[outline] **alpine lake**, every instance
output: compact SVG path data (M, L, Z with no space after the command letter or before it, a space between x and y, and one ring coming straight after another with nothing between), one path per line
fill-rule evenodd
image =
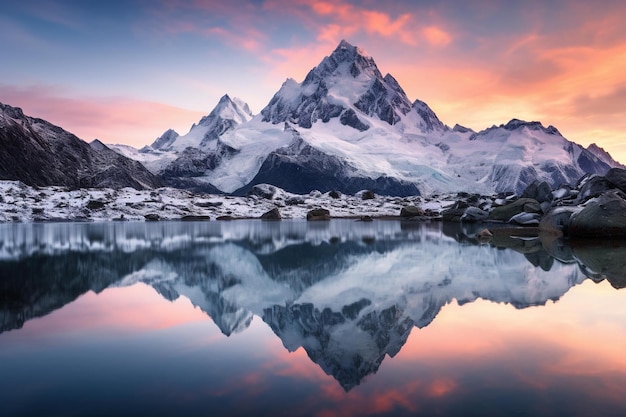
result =
M626 416L626 288L626 242L597 239L578 241L500 233L485 244L476 237L479 229L457 224L376 220L369 222L336 219L320 222L292 220L269 222L254 220L191 222L15 223L0 225L0 416L418 416Z

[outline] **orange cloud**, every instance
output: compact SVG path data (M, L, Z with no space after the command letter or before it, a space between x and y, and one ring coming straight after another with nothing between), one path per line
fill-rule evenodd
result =
M444 46L449 44L452 40L452 36L442 29L438 27L434 26L429 26L422 29L422 32L425 38L431 45L438 46Z

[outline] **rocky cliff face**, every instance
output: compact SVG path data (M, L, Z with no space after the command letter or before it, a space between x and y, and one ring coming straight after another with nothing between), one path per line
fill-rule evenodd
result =
M131 187L139 189L158 187L161 183L159 179L149 172L138 162L124 157L108 148L98 141L91 146L74 135L44 120L25 116L21 109L0 103L0 179L18 180L33 186L61 185L73 188L88 187L110 187L114 188Z

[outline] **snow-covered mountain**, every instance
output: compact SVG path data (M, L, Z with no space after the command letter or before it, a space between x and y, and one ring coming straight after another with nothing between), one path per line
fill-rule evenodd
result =
M197 124L193 124L188 133L182 136L170 128L154 141L151 146L147 146L139 150L123 145L112 145L114 149L124 155L142 162L149 170L161 176L167 185L176 187L193 189L197 191L216 192L221 192L202 178L230 159L239 150L223 143L219 137L245 123L250 121L253 117L248 105L239 98L224 95L209 115L203 117Z
M127 155L143 161L151 171L160 175L172 185L242 194L258 183L270 183L292 192L305 193L315 189L326 191L335 189L351 194L366 187L382 194L402 195L462 191L489 193L504 191L522 192L533 180L545 180L555 187L563 183L573 184L585 173L604 174L611 166L620 166L609 155L595 147L588 149L566 140L555 127L513 119L508 123L476 132L458 125L451 129L444 125L425 102L418 100L411 101L392 74L382 75L372 57L361 49L344 41L300 82L288 78L260 114L253 117L243 102L224 96L213 111L182 137L169 129L149 147L135 153L120 149Z
M100 141L96 140L89 144L81 140L74 135L44 120L26 116L21 109L0 103L0 179L19 180L32 186L62 185L74 188L85 187L109 187L113 188L132 187L139 189L159 187L162 182L135 160L129 159L110 149Z

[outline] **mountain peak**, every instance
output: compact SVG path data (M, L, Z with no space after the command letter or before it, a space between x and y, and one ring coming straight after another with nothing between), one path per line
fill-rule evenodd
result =
M174 129L169 129L166 131L152 143L151 147L158 150L167 148L180 136Z
M304 84L320 78L324 78L333 75L349 75L353 78L357 78L364 73L368 76L382 79L382 75L379 71L372 57L362 49L352 45L343 39L329 57L325 57L317 67L310 71L305 80Z
M4 104L0 102L0 109L4 113L9 117L15 119L24 119L25 117L24 113L20 107L14 107L7 104Z
M238 124L245 122L251 119L253 115L250 110L248 105L242 100L236 97L231 98L227 93L221 97L216 106L209 115L205 116L199 121L198 125L203 126L207 126L215 123L215 118L220 118L228 120L232 120Z
M560 132L555 127L551 125L546 128L541 122L537 121L532 121L530 122L514 118L509 121L506 125L501 125L500 127L506 130L512 131L522 127L525 127L531 130L537 130L542 131L548 134L558 135L561 136Z

